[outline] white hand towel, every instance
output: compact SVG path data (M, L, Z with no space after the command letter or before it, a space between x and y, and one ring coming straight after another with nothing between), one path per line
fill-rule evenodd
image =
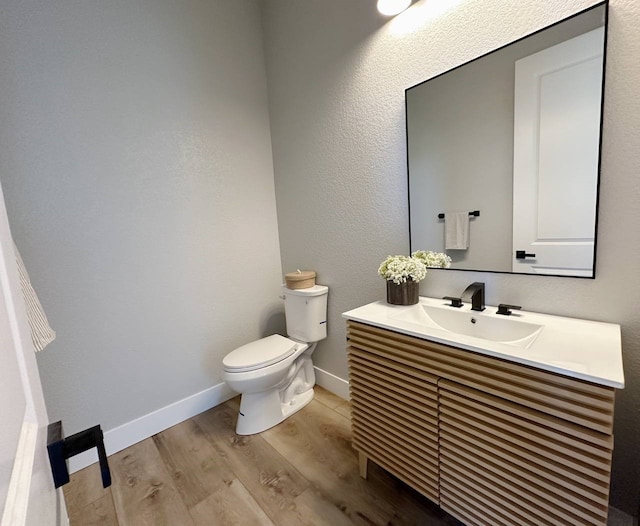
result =
M469 245L469 216L468 212L451 212L447 211L445 214L445 250L467 250Z

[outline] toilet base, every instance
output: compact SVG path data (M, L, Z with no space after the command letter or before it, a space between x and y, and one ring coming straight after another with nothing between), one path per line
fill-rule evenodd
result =
M289 403L281 403L280 392L276 389L266 392L251 394L246 393L242 394L236 429L237 435L250 435L262 432L280 423L312 401L314 397L314 391L313 387L294 396Z

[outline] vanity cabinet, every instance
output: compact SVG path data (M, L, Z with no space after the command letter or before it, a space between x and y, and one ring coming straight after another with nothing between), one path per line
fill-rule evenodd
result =
M604 386L349 320L347 334L352 407L353 442L360 455L361 476L366 477L366 464L370 459L414 488L469 526L530 525L606 525L611 462L614 388Z

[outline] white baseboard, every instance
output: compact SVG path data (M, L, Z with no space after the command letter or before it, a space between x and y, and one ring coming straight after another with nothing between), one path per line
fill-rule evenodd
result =
M104 432L104 439L107 455L111 455L147 438L224 402L236 395L224 382L200 392L122 425ZM69 459L69 471L72 473L97 462L97 452L95 448Z
M127 423L112 429L104 431L104 439L107 455L111 455L183 421L222 403L236 395L224 382L214 386ZM345 399L349 399L348 382L315 366L316 380L319 385ZM70 474L97 462L97 451L93 449L68 459Z
M343 379L319 368L314 366L317 384L340 397L346 400L350 400L349 387L349 382Z

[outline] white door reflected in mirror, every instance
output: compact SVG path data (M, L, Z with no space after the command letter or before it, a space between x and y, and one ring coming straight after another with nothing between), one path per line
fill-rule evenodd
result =
M515 69L514 140L513 203L513 273L537 273L591 277L593 273L595 207L598 179L598 160L600 128L601 75L603 63L604 28L599 28L516 61ZM516 258L516 251L523 251L536 257Z

